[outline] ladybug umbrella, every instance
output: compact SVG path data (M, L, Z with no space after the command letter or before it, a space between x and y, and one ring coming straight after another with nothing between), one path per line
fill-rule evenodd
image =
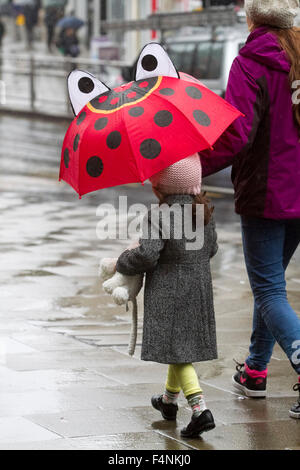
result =
M71 74L68 80L70 97L74 111L77 116L68 129L63 145L60 178L72 186L80 196L104 188L137 182L144 182L156 173L180 160L205 149L211 148L221 135L241 113L194 78L184 73L178 73L166 52L159 44L152 43L144 48L138 61L135 81L111 90L104 84L86 72L76 71Z

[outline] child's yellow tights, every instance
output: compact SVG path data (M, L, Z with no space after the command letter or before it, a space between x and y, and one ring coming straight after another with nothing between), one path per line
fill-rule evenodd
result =
M199 381L195 370L193 364L172 364L174 365L169 365L167 381L166 385L166 389L172 393L177 394L182 390L186 398L192 395L197 394L204 394L199 384Z

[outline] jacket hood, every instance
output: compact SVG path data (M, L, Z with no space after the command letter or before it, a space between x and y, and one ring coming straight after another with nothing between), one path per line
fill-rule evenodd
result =
M253 31L249 36L245 46L240 50L240 55L251 59L264 65L269 68L287 73L290 71L290 62L285 52L281 48L277 38L273 33L269 32L268 27L262 26Z

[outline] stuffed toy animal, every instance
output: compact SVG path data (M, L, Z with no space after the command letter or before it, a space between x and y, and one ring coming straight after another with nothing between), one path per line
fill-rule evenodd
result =
M99 273L100 277L103 281L103 286L104 290L107 294L111 295L114 301L118 305L126 305L127 310L128 312L128 304L130 300L133 304L132 319L132 327L129 348L129 355L133 356L135 352L137 339L138 317L137 297L143 286L143 275L130 276L126 276L116 272L116 267L117 259L106 258L106 259L101 260Z

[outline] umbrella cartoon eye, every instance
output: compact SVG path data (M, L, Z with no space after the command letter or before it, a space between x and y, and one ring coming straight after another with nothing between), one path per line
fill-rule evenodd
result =
M144 47L138 60L136 71L136 81L148 78L160 76L164 76L176 78L180 78L179 74L169 56L165 50L160 44L156 43L151 43Z
M68 86L70 99L73 109L75 115L78 115L84 106L94 98L110 90L106 85L92 75L85 71L75 70L69 75L68 82Z

